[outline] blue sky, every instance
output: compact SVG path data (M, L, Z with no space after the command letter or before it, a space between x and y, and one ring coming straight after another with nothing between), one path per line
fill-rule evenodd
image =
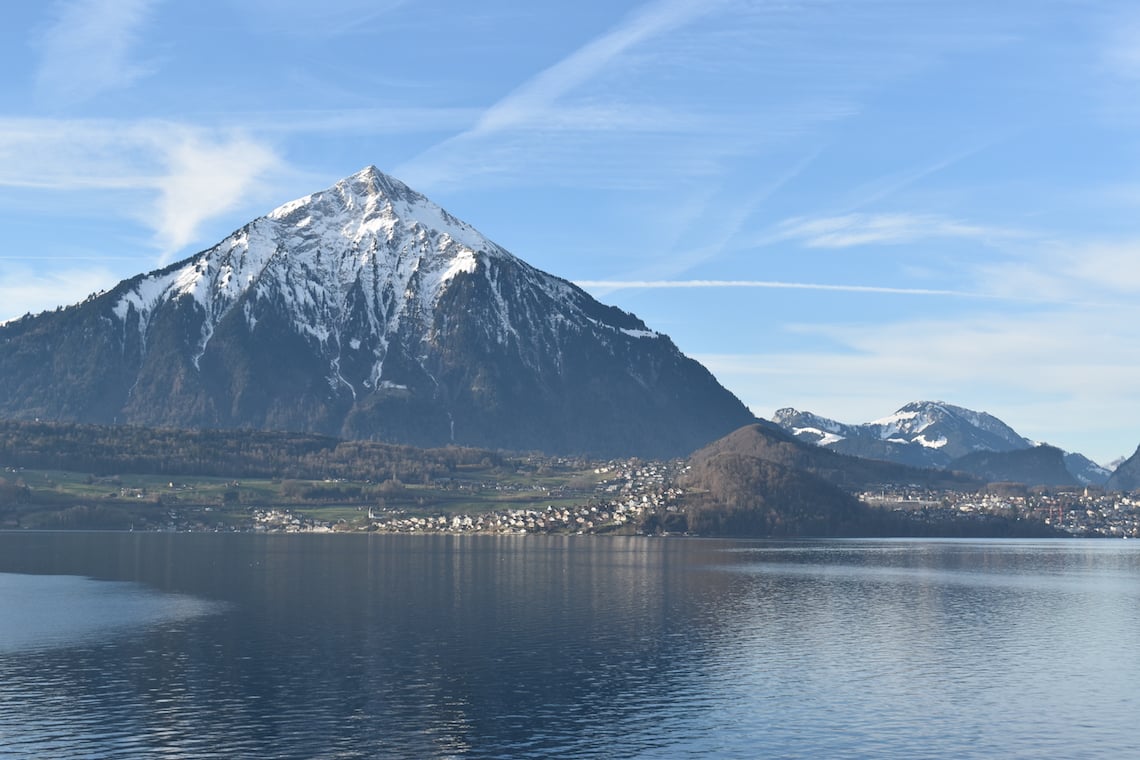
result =
M851 422L875 420L911 400L936 399L991 412L1024 434L1106 462L1135 450L1140 432L1140 8L1129 2L922 0L666 0L547 3L372 0L200 0L56 0L7 6L0 39L0 319L56 307L212 245L244 222L372 164L408 183L522 258L636 314L705 364L761 417L788 405Z

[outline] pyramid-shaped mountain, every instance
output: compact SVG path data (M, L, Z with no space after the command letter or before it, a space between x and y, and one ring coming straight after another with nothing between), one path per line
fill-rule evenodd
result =
M369 167L328 189L284 205L238 230L214 247L161 270L133 278L78 305L0 325L0 417L157 426L280 429L435 446L449 444L546 452L681 456L755 419L746 407L701 366L633 315L600 303L573 284L533 268L397 180Z

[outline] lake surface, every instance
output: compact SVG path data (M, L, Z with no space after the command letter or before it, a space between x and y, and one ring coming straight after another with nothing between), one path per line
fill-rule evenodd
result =
M521 758L574 757L882 758L1132 758L1140 756L1140 541L721 541L680 538L0 533L0 758Z

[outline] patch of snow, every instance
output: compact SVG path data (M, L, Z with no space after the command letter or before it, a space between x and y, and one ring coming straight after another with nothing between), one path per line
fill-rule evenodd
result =
M140 329L144 328L150 313L168 291L181 272L176 272L160 277L150 277L142 279L132 290L127 292L114 306L113 310L120 320L125 320L132 305L140 315Z
M913 440L913 442L928 448L937 449L946 446L948 442L947 438L943 437L933 440L928 439L922 435L918 435Z
M874 421L868 424L873 425L888 426L911 420L918 416L918 412L912 411L898 411L891 415Z
M801 427L792 429L793 435L808 434L819 437L814 443L819 446L828 446L838 442L844 440L845 436L839 435L833 432L823 430L813 427Z

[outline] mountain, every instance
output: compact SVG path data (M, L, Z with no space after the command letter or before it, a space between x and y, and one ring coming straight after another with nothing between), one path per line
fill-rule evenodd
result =
M982 482L961 473L918 469L899 464L852 457L799 441L769 422L764 421L741 428L694 453L678 481L683 491L677 505L653 511L641 527L646 530L691 531L706 535L761 536L1031 536L1055 535L1045 524L1016 521L997 516L963 522L947 510L910 517L888 509L870 507L856 499L851 492L888 484L913 484L941 488L979 488Z
M1076 452L1064 452L1065 467L1081 485L1093 485L1102 486L1106 484L1114 468L1105 467Z
M399 181L369 167L322 191L289 203L249 223L212 248L163 269L131 278L74 306L0 325L0 417L199 428L247 428L301 431L429 446L453 443L477 447L571 453L679 456L755 419L706 369L632 314L600 303L571 283L533 268Z
M1035 447L1002 452L990 451L976 451L965 455L951 462L948 469L964 472L989 482L1014 482L1034 485L1057 486L1075 486L1079 482L1067 468L1064 452L1053 446L1041 445Z
M690 459L691 467L698 468L706 461L722 455L751 457L774 463L792 470L806 472L827 482L851 491L876 487L888 484L914 484L937 488L977 488L982 482L967 475L940 470L919 468L892 462L861 458L832 451L827 448L804 443L770 422L761 421L741 428L711 443L694 453Z
M1140 490L1140 446L1137 451L1130 457L1118 465L1105 485L1106 489L1118 491L1133 491Z
M954 461L976 452L1009 452L1034 448L1035 444L992 415L941 402L921 401L907 404L888 417L862 424L847 424L790 408L778 409L772 420L798 439L853 456L895 462L918 467L950 467ZM1101 485L1107 480L1110 472L1079 454L1064 453L1065 468L1079 483ZM1054 474L1051 479L1064 479L1064 475Z

